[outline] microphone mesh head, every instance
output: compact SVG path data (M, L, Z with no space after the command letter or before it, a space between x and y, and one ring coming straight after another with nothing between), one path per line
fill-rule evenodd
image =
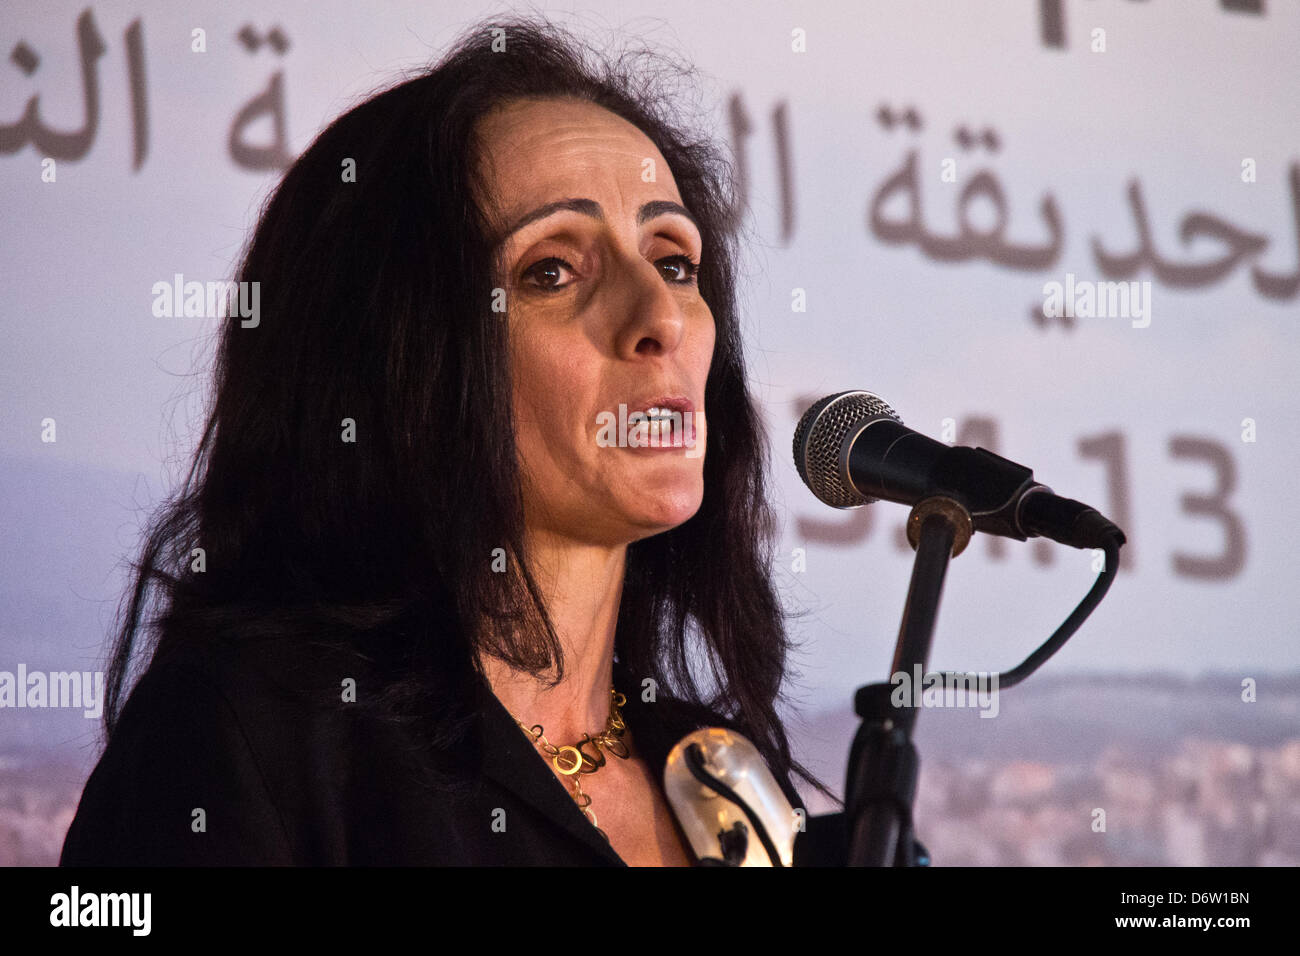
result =
M857 491L848 478L846 440L854 436L869 422L884 417L901 423L901 418L887 403L872 393L858 390L842 392L820 399L802 417L795 431L793 445L795 464L802 480L821 501L836 508L851 508L870 503L876 500Z

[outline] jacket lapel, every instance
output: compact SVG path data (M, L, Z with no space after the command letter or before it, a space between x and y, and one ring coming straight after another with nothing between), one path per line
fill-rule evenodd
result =
M570 792L552 771L545 756L519 726L487 684L480 680L481 747L482 772L546 816L558 827L593 848L612 863L626 865L577 806ZM723 723L716 720L704 722L681 711L674 700L663 698L652 704L641 701L639 685L617 661L614 670L615 687L626 696L627 702L622 711L641 756L649 765L657 784L662 790L664 765L671 749L683 736L700 727ZM693 847L686 846L694 860Z
M616 865L626 865L582 812L569 792L549 767L544 756L485 683L481 688L481 756L483 773L512 792L520 799L548 817L557 827L586 844Z

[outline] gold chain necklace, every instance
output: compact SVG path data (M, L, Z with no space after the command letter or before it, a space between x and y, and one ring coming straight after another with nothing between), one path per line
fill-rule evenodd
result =
M627 729L619 709L626 704L626 697L611 686L611 707L605 730L596 736L585 734L576 744L556 747L547 740L539 723L530 727L512 713L511 715L528 736L550 757L556 770L571 780L575 802L606 841L610 838L598 825L596 816L591 807L591 797L582 790L580 779L582 775L593 773L605 765L606 760L602 749L621 759L627 759L631 751L621 739ZM589 754L585 749L589 744L593 749Z

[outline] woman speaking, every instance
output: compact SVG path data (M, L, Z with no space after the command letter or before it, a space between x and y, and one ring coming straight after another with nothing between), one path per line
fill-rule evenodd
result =
M671 99L648 82L679 71L655 57L608 60L543 21L516 18L473 27L436 66L352 109L327 128L290 169L263 210L235 278L260 285L260 322L226 321L219 334L212 405L187 479L150 523L109 662L105 750L88 782L62 852L63 865L695 864L665 798L660 774L670 747L700 726L729 726L754 742L794 807L802 806L789 775L821 785L793 759L778 714L789 646L769 569L774 522L765 491L766 443L746 385L735 292L735 218L725 160L713 145L676 125Z

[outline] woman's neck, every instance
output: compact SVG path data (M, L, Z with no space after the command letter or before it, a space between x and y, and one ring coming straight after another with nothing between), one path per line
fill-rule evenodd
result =
M565 678L552 689L530 674L512 669L495 658L484 657L484 671L495 694L510 711L528 725L541 724L548 739L558 745L578 740L584 734L603 731L609 714L614 642L626 562L626 546L609 547L593 545L538 532L528 538L528 559L564 654Z

